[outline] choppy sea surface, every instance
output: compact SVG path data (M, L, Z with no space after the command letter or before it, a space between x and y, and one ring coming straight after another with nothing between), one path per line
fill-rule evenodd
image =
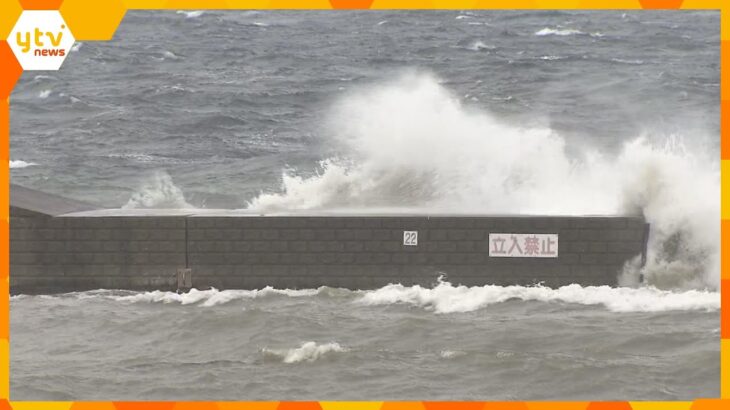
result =
M58 295L14 296L11 301L11 396L13 400L155 399L506 400L682 400L719 395L719 14L711 11L478 11L281 11L129 12L110 43L77 42L60 72L25 72L11 97L11 181L18 184L111 207L298 209L409 209L419 211L552 214L642 214L652 225L647 266L623 276L621 288L464 287L436 280L431 288L391 286L375 290L194 290L185 294L107 290ZM635 284L640 272L647 283Z
M14 296L11 303L11 396L14 400L133 399L162 400L282 400L536 400L687 399L719 395L719 294L701 291L666 293L652 289L581 288L577 285L556 289L490 286L467 288L441 283L431 289L393 285L372 292L325 288L293 291L267 289L256 291L192 291L188 293L99 291L51 296Z

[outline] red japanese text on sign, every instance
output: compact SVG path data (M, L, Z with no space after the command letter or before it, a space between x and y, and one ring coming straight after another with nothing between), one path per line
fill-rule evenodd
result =
M545 258L550 257L554 258L558 257L558 234L522 234L497 233L493 234L489 234L489 257L540 257Z

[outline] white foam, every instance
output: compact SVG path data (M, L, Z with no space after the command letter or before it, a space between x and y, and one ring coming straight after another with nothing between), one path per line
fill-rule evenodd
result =
M117 295L109 294L93 295L107 298L118 301L132 303L177 303L183 305L198 304L203 307L209 307L224 304L236 300L253 299L273 295L279 295L291 297L298 297L313 296L319 294L322 288L318 289L290 290L292 289L275 289L271 287L266 287L259 290L225 290L221 291L216 289L204 290L192 289L187 292L179 294L175 292L158 291L144 292L127 295Z
M562 29L544 28L534 33L535 36L547 36L551 35L560 36L568 36L572 35L583 34L583 32L579 30L573 29Z
M177 14L181 14L185 16L185 18L197 18L203 15L205 11L188 11L181 10L177 11Z
M466 353L462 351L446 350L442 350L439 354L440 357L445 359L449 359L462 356L466 354Z
M553 61L563 59L563 57L551 55L547 55L539 57L542 60Z
M162 55L163 55L163 59L165 59L178 60L179 58L177 55L170 51L166 50L165 50Z
M20 294L18 295L11 295L9 299L11 302L15 301L19 301L30 298L32 296L24 294Z
M53 90L48 89L47 90L43 90L39 93L38 98L45 99L49 97L52 91Z
M170 175L162 171L157 171L150 178L146 179L140 187L130 198L126 204L121 209L154 208L166 208L189 209L194 209L195 207L187 202L181 189L174 184Z
M336 352L346 352L347 350L335 342L333 342L322 344L318 344L313 341L309 341L302 344L300 347L291 349L270 349L266 348L262 349L264 354L274 356L282 359L282 362L287 364L303 362L312 362L329 353Z
M493 45L488 45L483 42L478 40L473 43L468 47L467 48L472 51L493 50L497 48Z
M147 163L156 161L156 157L147 154L141 153L112 153L107 155L108 158L129 159L135 160L135 161Z
M24 160L10 160L9 163L9 168L12 169L20 169L25 168L31 166L37 165L36 163L23 161Z
M720 293L703 290L667 291L651 287L631 288L625 287L591 286L585 287L575 284L554 289L542 286L455 286L439 278L439 283L431 288L390 284L379 289L355 291L327 288L291 290L268 287L256 290L203 290L193 289L181 294L164 291L138 292L103 290L97 290L56 295L40 295L45 299L68 298L83 300L88 299L103 299L132 304L141 303L153 303L191 305L207 308L221 305L238 300L249 300L274 296L294 298L307 298L321 295L343 297L352 295L351 303L362 306L381 306L404 304L421 308L441 314L470 312L513 300L574 304L592 306L602 306L611 312L717 311L720 307ZM21 300L27 296L16 295L13 300Z
M625 64L636 65L641 65L645 62L644 61L639 59L627 59L615 58L611 58L612 63L613 62Z
M692 290L681 292L664 291L652 287L634 288L613 288L608 286L592 287L582 287L576 284L553 289L540 286L527 287L523 286L495 286L491 285L470 287L462 286L454 286L447 282L440 282L436 287L426 288L417 285L408 287L398 284L392 284L377 290L365 292L357 302L364 305L408 304L441 313L470 312L513 299L525 301L558 302L586 305L602 305L612 312L658 312L678 310L695 310L714 311L720 309L720 294L715 292Z
M303 176L290 169L283 172L281 190L277 193L262 193L248 204L249 211L268 212L321 209L410 208L431 212L466 213L578 215L617 214L644 215L651 226L648 264L641 271L650 284L664 288L718 288L719 282L720 171L716 152L703 152L700 144L685 145L679 135L652 143L645 135L628 140L617 154L607 155L598 150L578 148L568 155L565 139L549 128L515 126L503 123L489 113L466 106L428 74L410 73L385 84L349 92L336 102L328 124L332 134L328 144L339 149L341 156L324 159L313 176ZM638 277L638 267L629 276ZM693 142L702 135L692 135Z

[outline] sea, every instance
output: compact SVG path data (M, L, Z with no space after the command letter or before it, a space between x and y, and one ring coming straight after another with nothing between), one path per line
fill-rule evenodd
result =
M573 215L624 214L644 216L651 226L647 264L619 272L619 287L464 286L436 276L430 286L389 285L379 289L194 289L184 293L107 289L52 295L11 296L10 380L12 400L683 400L720 396L719 272L720 168L719 12L713 11L396 10L374 11L129 11L110 42L77 42L58 72L25 72L11 95L11 182L112 208L201 208L252 209L261 213L309 209L324 210Z

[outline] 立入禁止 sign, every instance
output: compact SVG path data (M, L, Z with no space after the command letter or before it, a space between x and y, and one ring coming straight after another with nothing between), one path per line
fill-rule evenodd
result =
M524 257L547 258L558 258L558 234L523 234L495 233L489 235L489 257Z

